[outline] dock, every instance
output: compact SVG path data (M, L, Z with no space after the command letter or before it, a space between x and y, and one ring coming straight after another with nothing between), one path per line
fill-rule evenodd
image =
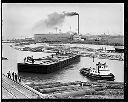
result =
M63 83L59 82L47 83L37 84L39 83L27 84L25 85L21 83L15 82L7 77L8 76L2 75L2 99L70 99L68 98L73 99L124 99L124 83L122 82L105 81L91 82L83 82L79 81L73 82Z
M66 83L60 82L48 82L40 84L36 83L28 84L27 85L35 89L36 90L37 90L43 94L47 94L52 95L52 99L124 99L124 83L122 82L118 82L102 80L98 80L100 81L90 82L83 82L79 81L71 82L64 82Z
M50 96L46 94L45 95L41 93L26 85L18 82L16 82L6 76L7 75L2 74L2 99L37 99L44 98L42 99L47 98Z

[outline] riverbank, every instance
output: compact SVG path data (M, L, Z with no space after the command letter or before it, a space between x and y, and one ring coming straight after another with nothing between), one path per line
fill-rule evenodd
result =
M38 91L43 94L46 94L51 95L52 100L53 99L123 99L124 97L124 83L122 82L105 81L91 82L86 82L77 81L73 82L64 83L60 82L53 82L41 83L39 84L35 83L25 84L27 85Z
M25 46L21 45L23 46L12 45L10 46L17 50L24 51L39 52L54 53L56 53L60 51L63 52L63 51L70 52L77 54L79 54L84 57L96 57L100 59L104 59L117 60L122 61L124 60L124 56L121 55L123 54L119 55L121 54L117 54L115 55L114 53L116 53L115 50L115 48L111 46L111 49L107 47L107 49L105 46L104 50L102 46L102 48L94 48L93 46L93 49L90 45L90 47L84 46L79 45L79 47L71 46L74 44L50 44L46 46L42 44L32 44ZM113 54L111 53L113 52Z

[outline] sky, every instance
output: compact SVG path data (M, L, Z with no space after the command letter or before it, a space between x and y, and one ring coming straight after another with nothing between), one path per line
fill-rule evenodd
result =
M77 12L79 15L79 32L84 35L85 34L89 33L93 35L107 33L105 34L118 35L116 34L124 35L124 4L122 3L53 3L55 4L47 3L23 3L25 4L19 3L2 3L2 21L3 19L2 26L2 38L5 39L19 38L26 37L32 37L35 35L33 34L53 33L66 32L70 31L77 32L78 28L78 17L77 15L71 16L64 16L64 12Z

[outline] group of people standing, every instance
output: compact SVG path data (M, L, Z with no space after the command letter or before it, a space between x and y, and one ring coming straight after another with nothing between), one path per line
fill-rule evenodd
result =
M11 74L10 70L7 74L7 77L13 80L13 81L20 82L21 82L21 77L19 77L17 73L12 72Z

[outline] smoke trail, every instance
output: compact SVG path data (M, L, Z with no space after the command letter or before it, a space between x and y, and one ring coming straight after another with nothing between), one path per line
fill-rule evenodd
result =
M68 13L62 12L67 16L71 16L80 15L78 13L74 12L66 12Z
M45 21L45 25L46 23L47 27L54 27L54 26L62 24L64 22L65 16L64 14L59 14L56 12L55 13L48 15L48 17Z
M48 18L43 22L45 23L47 27L56 27L54 26L59 25L63 23L65 18L65 16L74 16L79 14L75 12L71 12L60 14L56 12L53 13L48 15Z
M64 12L60 14L56 12L53 13L48 15L47 19L43 20L41 20L35 24L35 26L33 28L34 31L44 31L42 32L49 30L49 31L54 29L58 26L62 26L60 25L63 24L64 21L66 16L74 16L79 14L75 12L68 12L66 13Z
M65 15L64 14L60 14L56 12L53 13L48 15L47 19L43 20L40 20L40 21L36 23L35 28L44 27L45 28L49 28L47 29L53 28L63 23L65 18Z

